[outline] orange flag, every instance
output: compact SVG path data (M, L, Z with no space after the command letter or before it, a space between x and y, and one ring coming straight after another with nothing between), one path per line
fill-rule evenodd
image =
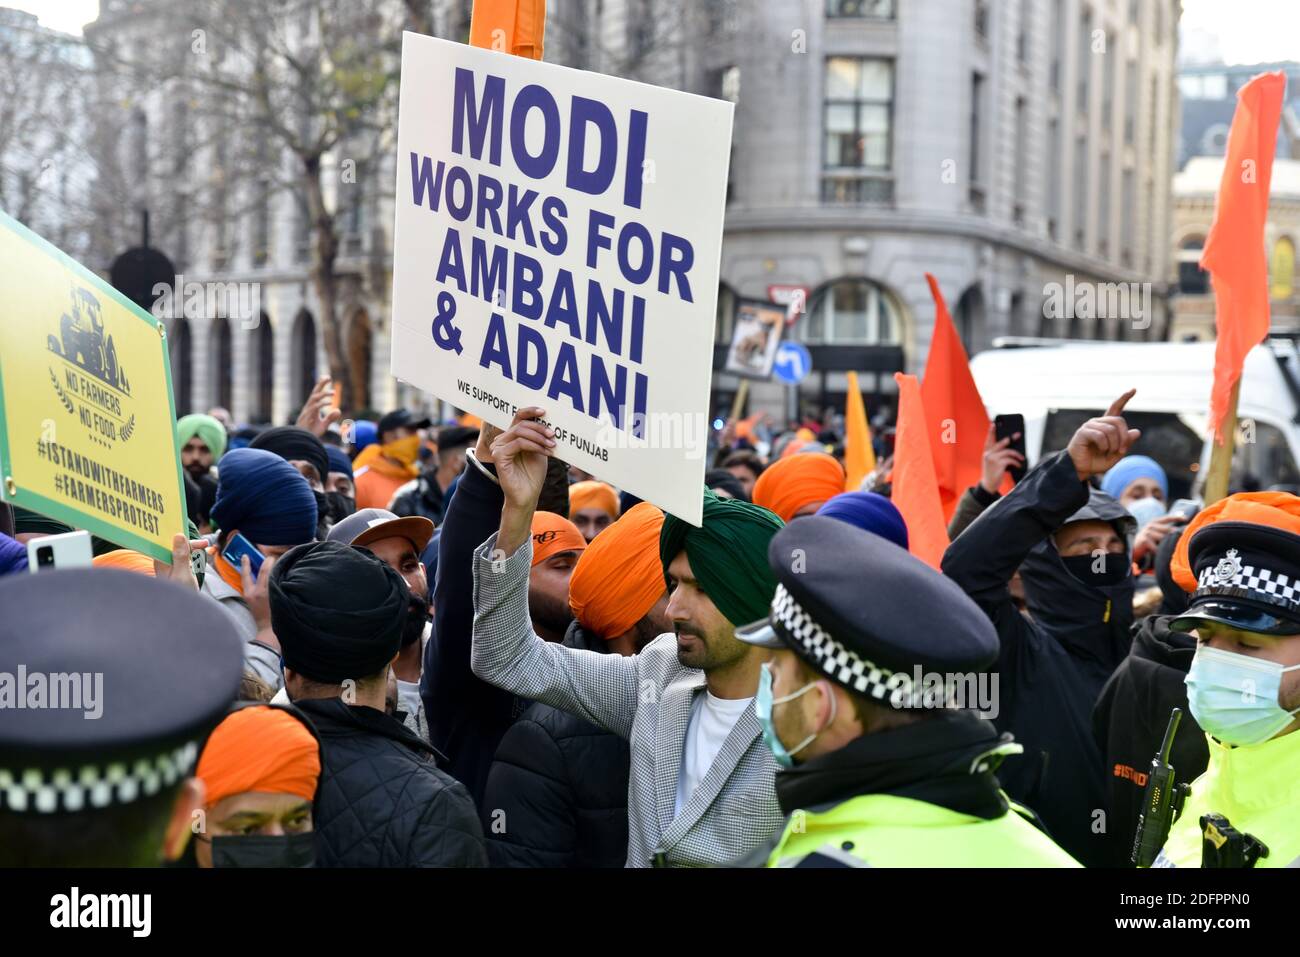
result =
M1219 431L1231 402L1231 393L1241 374L1247 353L1267 336L1270 325L1268 278L1264 240L1273 160L1285 86L1285 75L1280 71L1257 75L1238 91L1238 99L1229 135L1224 168L1217 198L1215 215L1199 265L1211 273L1215 301L1217 340L1209 417L1210 427L1221 445L1223 438Z
M923 398L915 376L895 373L899 395L891 496L907 525L911 553L938 570L949 541L931 449L930 432Z
M470 45L493 49L537 60L542 60L546 7L545 0L474 0L471 20Z
M856 373L851 371L847 374L848 382L845 416L845 447L846 491L858 491L862 481L876 466L871 434L865 408Z
M950 518L962 494L980 480L984 444L990 424L985 407L970 371L968 360L935 277L926 272L936 309L935 323L924 375L920 389L925 408L940 495L945 517Z

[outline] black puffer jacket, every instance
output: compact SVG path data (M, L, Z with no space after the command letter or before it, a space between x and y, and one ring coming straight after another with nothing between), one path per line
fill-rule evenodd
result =
M492 866L509 867L592 868L625 866L628 852L628 822L627 807L630 754L628 741L576 716L541 703L534 703L507 731L498 746L480 809ZM586 632L575 621L569 626L563 644L604 653L603 640Z
M1130 866L1138 816L1151 763L1161 745L1173 707L1181 708L1183 712L1169 758L1178 782L1189 783L1205 771L1208 761L1208 742L1189 710L1184 681L1196 650L1196 638L1168 630L1173 616L1154 615L1144 619L1135 632L1132 650L1104 687L1094 711L1094 731L1105 758L1108 804L1109 865Z
M487 865L486 849L474 805L465 787L437 768L437 752L396 720L372 708L348 705L338 698L294 702L313 722L321 738L323 763L313 814L318 867L467 867Z
M1115 500L1082 482L1064 450L1045 459L1010 492L987 509L948 547L941 567L986 611L1000 637L997 729L1011 732L1026 751L1022 757L1008 759L997 774L1011 797L1035 810L1056 842L1087 867L1106 860L1105 833L1095 829L1106 800L1101 756L1092 731L1092 711L1106 681L1128 654L1132 619L1133 584L1131 576L1119 585L1095 588L1076 579L1065 567L1050 536L1070 520L1101 519L1121 527L1130 535L1134 520ZM1019 567L1030 618L1018 612L1006 585Z

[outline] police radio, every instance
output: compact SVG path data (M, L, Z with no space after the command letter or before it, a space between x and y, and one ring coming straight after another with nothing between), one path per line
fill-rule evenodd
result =
M1140 811L1131 858L1132 863L1138 867L1150 867L1166 842L1172 823L1180 816L1186 797L1191 790L1186 783L1176 783L1174 770L1168 761L1182 713L1181 708L1174 708L1160 750L1152 761Z

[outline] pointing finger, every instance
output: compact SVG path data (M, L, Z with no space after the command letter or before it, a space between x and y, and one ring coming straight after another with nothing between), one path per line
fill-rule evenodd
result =
M1137 393L1134 387L1126 392L1113 402L1111 404L1107 411L1107 416L1117 416L1121 415L1127 403Z

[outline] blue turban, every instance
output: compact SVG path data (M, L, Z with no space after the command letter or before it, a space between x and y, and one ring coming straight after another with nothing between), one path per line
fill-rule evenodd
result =
M366 447L378 441L378 432L376 423L368 420L354 420L352 435L353 457Z
M1101 480L1101 490L1118 500L1130 484L1140 478L1149 478L1155 480L1160 486L1165 498L1168 499L1168 483L1165 471L1156 461L1144 455L1130 455L1123 458L1104 474Z
M351 461L341 448L331 445L325 445L330 473L345 473L349 478L353 478L353 469Z
M307 481L288 461L267 450L246 448L230 451L218 462L218 483L215 502L211 511L211 519L223 531L238 530L253 543L271 545L296 545L314 540L317 523L317 509L315 496Z
M28 566L27 547L7 534L0 533L0 576L27 570Z
M854 491L836 495L824 503L818 510L816 514L834 518L885 539L905 549L909 548L908 530L900 512L888 497L872 492Z

